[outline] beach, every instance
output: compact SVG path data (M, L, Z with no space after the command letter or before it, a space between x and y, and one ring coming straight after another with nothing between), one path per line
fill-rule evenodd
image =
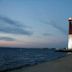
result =
M65 57L63 57L53 61L46 62L36 65L30 67L22 68L17 70L9 71L10 72L72 72L72 54L69 55Z

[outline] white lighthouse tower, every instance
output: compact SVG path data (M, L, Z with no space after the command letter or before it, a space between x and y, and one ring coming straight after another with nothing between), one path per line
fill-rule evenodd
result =
M69 23L69 30L68 41L68 50L72 50L72 18L71 17L68 19Z

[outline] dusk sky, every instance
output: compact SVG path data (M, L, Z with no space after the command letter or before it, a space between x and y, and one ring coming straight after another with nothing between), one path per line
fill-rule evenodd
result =
M72 16L72 0L0 0L0 46L4 46L4 47L8 46L11 47L15 47L32 48L65 48L67 47L68 37L68 18Z

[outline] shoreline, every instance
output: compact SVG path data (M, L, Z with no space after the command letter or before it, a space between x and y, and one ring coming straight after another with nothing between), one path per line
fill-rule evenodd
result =
M48 57L48 51L47 50L49 49L44 49L45 50L47 54L46 53L47 56L45 58L44 55L42 59L40 59L41 56L38 57L38 59L33 60L25 63L24 60L22 62L20 59L17 63L13 61L14 62L10 61L8 62L10 63L6 62L3 64L7 66L1 66L0 68L0 72L8 72L13 71L14 72L16 70L21 70L23 68L27 68L32 66L36 66L36 65L44 63L49 62L60 59L61 58L67 56L67 53L62 53L62 54L59 52L55 52L54 50L52 51L56 53L54 53L55 55L52 54L49 59ZM8 50L13 51L11 49L7 49L9 50L5 49L8 51ZM41 51L45 52L43 50ZM51 51L53 50L48 50ZM21 58L20 56L19 60L20 58ZM3 51L4 51L4 50L3 49ZM20 50L19 49L19 51L20 51ZM10 55L9 56L10 58ZM13 56L14 56L14 55L13 54ZM23 57L24 57L24 56L23 55ZM51 58L51 56L52 56L52 57ZM15 56L15 58L16 58L16 57ZM17 61L17 60L16 59L16 61ZM20 63L19 64L19 62L20 62ZM1 64L2 64L2 63L1 62Z
M21 68L16 70L8 71L6 72L72 72L72 54L65 56L57 59L46 62L45 62L38 64L26 67ZM67 67L68 67L68 68L67 69ZM69 71L69 69L70 69L70 70Z
M59 59L67 56L69 55L63 55L65 56L58 57L54 59L42 61L38 63L30 64L23 65L18 67L8 69L2 70L0 70L2 72L14 72L16 70L20 70L24 68L24 69L27 68L35 66L41 64L54 61L56 60L60 60Z

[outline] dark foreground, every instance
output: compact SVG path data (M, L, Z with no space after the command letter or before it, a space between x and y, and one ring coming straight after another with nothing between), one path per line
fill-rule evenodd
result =
M66 53L55 52L55 50L53 49L49 49L45 48L44 50L44 48L40 49L33 48L35 49L31 48L0 48L0 72L6 72L10 71L8 72L12 71L24 68L37 65L38 64L40 64L44 62L47 62L58 59L62 57L66 56Z
M10 72L72 72L72 54L70 55L69 55L65 57L52 61L39 64L38 65L29 67L16 70Z

